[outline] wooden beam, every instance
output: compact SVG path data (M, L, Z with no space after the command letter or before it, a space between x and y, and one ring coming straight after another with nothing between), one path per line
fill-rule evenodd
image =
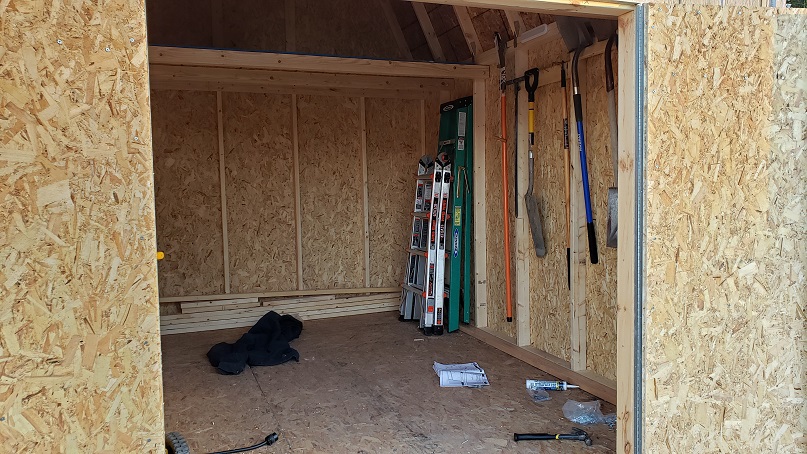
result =
M149 46L149 60L151 64L256 69L272 69L276 70L318 72L342 74L356 74L413 77L427 77L465 79L486 78L489 74L489 67L480 65L451 63L417 62L322 56L260 52Z
M356 89L320 88L313 87L307 88L294 88L235 83L166 81L150 85L151 89L158 90L220 91L225 92L258 93L287 94L325 96L356 97L362 96L380 98L413 99L421 99L432 98L437 93L433 91L401 90Z
M423 3L413 2L412 5L418 21L427 41L428 46L431 51L434 60L441 62L445 62L445 57L438 39L428 14Z
M322 88L337 89L341 88L356 89L433 91L452 90L455 84L453 79L445 78L405 77L316 73L304 73L293 71L250 69L216 68L196 66L176 66L157 64L151 64L150 69L150 80L153 85L174 81L181 82L223 82L263 86L273 86L291 88Z
M569 363L561 359L547 353L531 347L518 346L512 339L487 329L461 325L461 331L501 351L510 355L559 379L579 386L583 390L608 402L612 403L616 401L616 382L609 380L594 373L586 371L575 371L571 369Z
M475 326L482 328L488 325L487 303L487 246L485 160L486 144L485 129L486 117L485 112L486 80L474 80L473 88L473 190L474 213L473 218L474 240L474 320Z
M522 19L519 12L510 10L504 10L505 14L508 24L508 26L511 32L510 34L517 44L518 36L526 31L526 28Z
M367 138L366 117L365 98L360 96L360 117L361 139L361 155L362 177L363 226L363 247L365 286L370 288L370 238L369 215L369 198L368 177L367 154Z
M546 68L540 69L538 88L548 85L560 83L560 74L561 64L556 64ZM582 61L592 57L602 55L607 41L600 41L586 48L581 54L580 60ZM567 63L567 75L570 68L570 63ZM571 61L572 55L569 55L568 61Z
M619 191L618 210L617 289L616 335L617 341L617 400L616 404L617 424L617 452L621 454L633 454L635 450L634 429L634 334L635 308L636 245L635 217L636 213L635 182L636 118L637 94L634 82L637 70L636 53L644 50L637 49L635 13L632 12L619 17L618 72L618 138L619 160L618 183Z
M569 82L570 130L569 134L571 154L571 196L570 200L571 262L570 322L571 354L571 369L577 371L583 371L587 369L587 325L586 302L586 268L589 258L587 243L587 225L585 216L584 201L582 186L581 165L579 150L579 138L576 132L576 119L573 101L573 91ZM579 84L581 93L585 93L586 66L584 61L580 61L578 67L581 76ZM585 97L583 97L583 112L585 112Z
M390 30L401 52L402 58L409 60L413 58L409 47L395 13L392 7L390 0L378 0L390 28Z
M463 33L467 44L472 55L475 57L483 51L479 43L479 39L476 31L467 8L465 7L454 6L453 8L457 18L458 22Z
M220 198L223 251L224 283L224 289L225 293L230 293L231 289L231 279L229 265L228 214L227 212L226 193L225 151L224 146L223 104L221 90L216 92L217 108L217 123L218 145L219 167Z
M296 263L297 290L305 290L303 278L303 259L302 236L302 214L301 201L300 178L299 149L298 122L297 95L292 93L291 98L292 132L293 160L293 180L295 200L294 210L295 218L295 241Z
M633 10L636 4L642 3L637 0L591 0L587 1L573 0L430 0L430 3L443 4L468 7L498 9L508 9L526 12L573 16L604 18L615 18L622 14ZM414 3L415 0L406 0Z
M194 295L186 296L160 297L160 304L168 303L201 301L257 297L264 298L317 295L379 293L399 292L401 287L381 287L377 288L343 288L304 290L276 291L239 294Z
M292 52L296 51L296 10L295 6L296 0L285 0L285 48L287 52Z

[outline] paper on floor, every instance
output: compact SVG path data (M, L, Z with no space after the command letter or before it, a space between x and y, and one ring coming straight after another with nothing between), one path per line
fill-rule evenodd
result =
M466 387L477 388L490 385L484 370L475 362L471 363L457 364L442 364L435 361L433 368L439 377L441 387Z

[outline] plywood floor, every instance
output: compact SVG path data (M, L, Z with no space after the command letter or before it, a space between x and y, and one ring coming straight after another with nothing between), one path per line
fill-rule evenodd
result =
M166 430L183 433L195 453L234 448L256 443L275 430L281 436L278 443L255 453L482 453L509 452L566 453L614 453L616 434L605 425L586 428L595 442L591 448L579 442L544 441L512 442L512 432L567 432L574 424L564 419L561 408L568 398L584 402L595 398L579 390L554 393L551 402L532 403L523 387L526 378L551 379L548 375L463 333L426 338L411 323L400 323L394 313L305 322L302 336L291 344L301 353L301 362L249 369L237 376L220 376L209 364L204 353L216 342L237 340L246 329L238 329L163 336L163 354ZM432 367L433 361L448 363L477 361L486 371L492 386L484 389L440 388ZM613 406L604 404L604 412L613 412Z

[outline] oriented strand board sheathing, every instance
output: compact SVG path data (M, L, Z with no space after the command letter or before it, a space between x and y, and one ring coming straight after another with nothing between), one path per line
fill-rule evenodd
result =
M224 273L216 99L215 92L173 91L152 91L151 105L153 116L154 142L154 173L156 192L157 237L159 250L165 251L165 258L159 262L160 296L204 295L224 293Z
M369 193L370 271L370 287L392 287L403 283L406 262L408 256L405 250L411 233L411 216L415 184L414 175L417 170L417 161L422 156L420 122L415 120L421 116L420 100L365 98L366 119L368 183L371 189Z
M587 149L588 172L592 203L592 212L596 230L599 259L599 263L595 265L586 260L586 298L587 336L586 363L588 369L614 381L616 377L616 281L617 249L606 247L608 208L608 188L615 184L611 153L610 128L605 82L604 55L598 55L587 59L586 74L580 74L581 78L586 78L584 124ZM617 83L617 63L614 57L613 64L615 84Z
M569 295L566 257L567 239L565 216L564 159L562 128L563 93L558 83L539 88L536 93L535 118L535 185L534 192L539 201L547 256L540 258L533 253L529 254L531 340L532 346L568 361L570 357ZM529 67L547 68L567 58L567 51L561 38L537 51L528 52Z
M487 286L488 328L498 333L515 338L516 331L515 312L516 299L515 294L515 285L512 285L512 295L514 322L506 322L506 303L504 257L502 169L501 148L501 109L498 68L493 68L486 84L486 149L485 180L487 224ZM510 204L511 284L515 283L515 240L513 196L513 166L512 151L508 149L508 166L510 186L508 193ZM508 100L508 125L513 125L513 104L512 99ZM508 127L508 140L512 140L513 128ZM512 95L512 89L507 91ZM512 63L508 66L512 69ZM513 98L510 94L507 98Z
M361 135L359 99L333 96L319 97L305 95L298 98L298 124L302 222L303 285L307 289L346 288L364 288L364 251L361 155Z
M296 0L296 51L305 53L401 59L403 55L389 28L380 3L376 0L333 0L329 1L313 0Z
M295 229L294 205L295 201L293 160L291 96L247 93L223 93L223 114L230 270L232 293L255 293L263 291L295 290L297 282L297 260L294 243Z
M126 453L163 451L163 406L157 298L157 273L145 13L142 1L88 2L56 2L0 2L0 214L0 418L0 451L18 453L47 452L85 453L90 452Z
M807 231L804 226L805 136L804 119L807 114L807 49L802 43L807 30L807 15L785 16L786 10L755 9L682 6L654 6L649 8L647 46L647 94L648 98L646 180L646 298L644 308L644 449L648 452L743 452L788 453L804 452L804 316Z
M216 0L222 2L222 14L219 21L222 32L223 47L236 49L274 51L286 51L286 16L285 1L243 0L234 1ZM300 13L305 11L296 10Z
M146 0L148 27L148 42L152 45L191 46L210 47L214 45L211 26L213 18L211 5L212 1L182 0Z
M564 159L562 118L563 108L563 93L558 83L540 88L536 93L535 120L535 182L534 193L538 199L547 254L543 259L535 256L534 252L530 254L530 266L531 340L532 346L568 361L570 357L569 294L566 256L567 242L567 230L565 218Z

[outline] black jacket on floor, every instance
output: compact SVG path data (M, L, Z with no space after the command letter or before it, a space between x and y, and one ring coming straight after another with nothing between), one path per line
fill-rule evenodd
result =
M300 336L302 329L302 322L289 315L280 315L272 310L266 314L245 334L236 342L232 344L222 342L213 346L207 353L208 358L212 366L217 368L221 374L240 374L248 363L251 366L269 366L281 364L291 360L299 361L299 353L294 349L290 347L289 342Z

